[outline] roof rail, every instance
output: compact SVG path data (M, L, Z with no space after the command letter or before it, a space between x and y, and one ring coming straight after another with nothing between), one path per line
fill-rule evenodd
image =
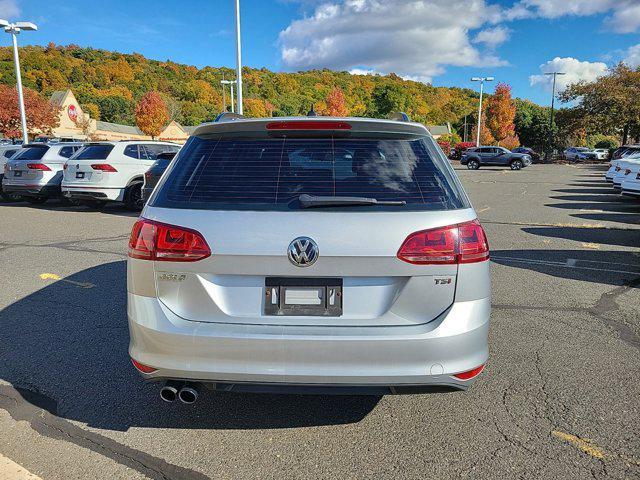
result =
M392 112L388 115L388 119L391 120L399 121L404 122L409 122L411 121L408 115L404 112Z
M242 120L246 118L245 116L236 113L228 112L223 112L219 114L218 114L214 121L216 123L234 121Z

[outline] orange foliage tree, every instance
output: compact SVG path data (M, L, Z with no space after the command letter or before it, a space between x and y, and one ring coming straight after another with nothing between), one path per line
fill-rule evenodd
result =
M511 86L500 82L496 87L495 92L487 101L486 113L487 121L487 126L495 140L499 143L514 133L515 129L514 121L516 112L516 108L511 97Z
M31 135L38 133L51 134L53 129L59 125L59 109L54 106L48 101L32 90L28 88L24 88L24 99L28 133ZM16 89L8 85L0 84L0 132L6 137L13 138L17 138L21 136L21 124L17 93Z
M327 95L325 103L326 104L320 113L324 115L339 117L345 117L349 115L349 110L347 106L344 94L340 88L334 87L328 95Z
M152 91L145 94L138 103L135 110L135 118L137 126L144 133L154 138L160 134L169 120L169 115L168 110L161 96L158 92Z
M480 145L495 145L496 141L491 132L487 126L483 116L480 133ZM477 137L477 126L474 126L472 131L471 138L474 142Z

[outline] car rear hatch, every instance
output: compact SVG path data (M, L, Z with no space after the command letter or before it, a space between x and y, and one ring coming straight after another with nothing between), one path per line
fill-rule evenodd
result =
M62 169L62 162L50 161L43 160L50 146L43 144L31 144L22 148L6 165L5 174L7 181L13 184L28 185L38 185L52 178L56 172Z
M109 175L117 171L115 167L107 162L109 156L115 145L108 143L91 143L86 146L66 162L66 166L64 170L64 180L65 186L69 185L78 186L98 186L107 179Z
M305 121L310 125L321 123L317 131L308 125L304 134L286 122L259 123L254 133L230 131L192 138L164 178L152 204L145 209L142 217L162 224L151 225L158 244L196 231L211 253L196 261L170 261L156 256L154 263L156 293L161 302L178 316L192 321L248 324L342 326L416 325L432 321L454 303L458 267L456 259L436 258L446 236L439 228L468 223L476 218L451 169L433 141L421 127L349 120L347 132L323 121ZM432 261L421 262L408 254L401 260L400 249L411 234L431 229ZM137 238L145 237L133 229L134 251ZM182 227L173 231L162 223ZM374 197L381 203L365 203ZM391 131L377 131L381 126Z

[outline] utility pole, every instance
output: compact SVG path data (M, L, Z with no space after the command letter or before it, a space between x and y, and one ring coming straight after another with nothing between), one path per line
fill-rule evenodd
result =
M226 106L226 90L224 84L224 74L223 72L222 78L221 85L222 83L223 102L223 112L225 112L227 111Z
M16 75L18 99L23 137L23 143L28 145L28 131L27 126L22 83L21 76L19 57L17 39L17 35L22 31L37 30L37 26L30 22L23 22L9 23L8 21L0 19L0 27L3 27L5 32L12 35L13 50L14 56L14 63Z
M240 20L240 0L235 0L236 31L236 66L237 96L237 109L239 114L243 115L243 100L242 77L241 41Z
M553 75L552 86L552 91L551 106L549 126L549 143L546 157L548 161L553 153L554 139L553 129L554 113L554 106L556 87L556 77L559 75L565 75L565 72L549 72L544 75Z
M467 116L466 114L464 118L463 137L463 142L467 142Z
M480 82L480 97L478 113L477 133L476 138L476 147L480 147L481 118L482 116L483 91L484 81L489 82L494 80L494 77L472 77L470 81L475 81Z

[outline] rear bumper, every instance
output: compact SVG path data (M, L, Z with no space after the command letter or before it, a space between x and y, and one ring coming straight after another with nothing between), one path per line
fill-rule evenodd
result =
M3 182L2 189L5 193L24 196L47 197L59 196L61 193L60 185L51 185L47 184L43 185L35 184L18 184L6 182Z
M125 189L116 187L112 188L80 186L68 185L62 185L61 189L64 196L68 198L82 200L96 200L119 201L123 201L124 199Z
M128 311L130 335L130 355L138 361L158 369L154 373L142 375L149 380L176 379L240 385L255 384L271 387L354 387L366 389L373 387L415 387L455 389L466 389L474 380L461 381L451 375L467 371L486 363L488 356L488 330L490 311L490 298L456 303L438 318L424 325L385 327L323 327L201 323L184 320L171 312L156 298L128 293Z

